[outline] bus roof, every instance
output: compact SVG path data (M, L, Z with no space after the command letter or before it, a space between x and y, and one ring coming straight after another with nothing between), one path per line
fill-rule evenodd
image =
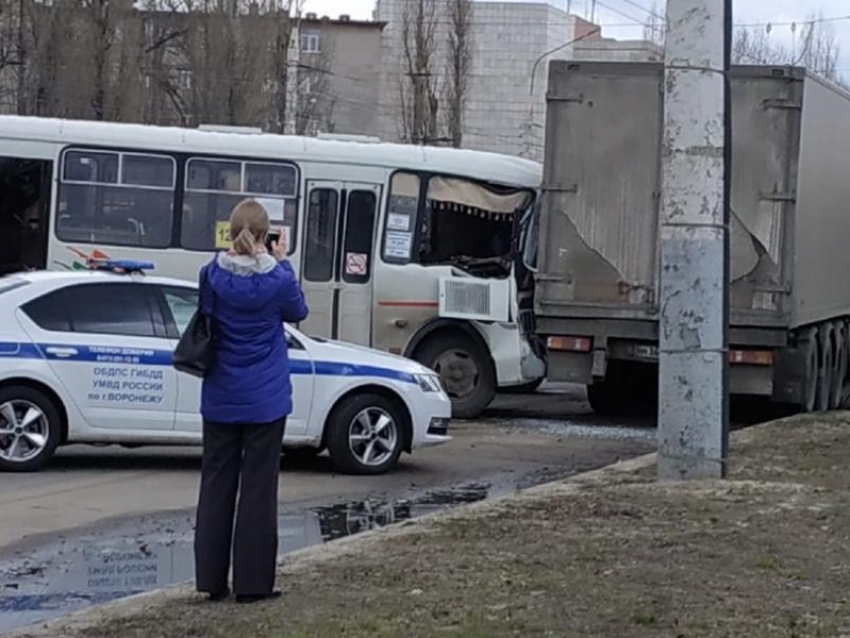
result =
M0 116L0 140L32 141L66 145L79 144L125 149L232 155L267 159L332 163L352 163L456 175L506 185L536 188L542 184L542 166L536 162L516 157L488 152L385 143L370 143L323 139L262 133L227 132L147 125L15 116Z

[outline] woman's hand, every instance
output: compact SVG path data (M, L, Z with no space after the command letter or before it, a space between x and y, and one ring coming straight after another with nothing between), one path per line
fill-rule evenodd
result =
M279 229L279 237L278 241L272 243L272 251L273 255L278 262L283 261L287 259L289 248L286 234L283 229Z

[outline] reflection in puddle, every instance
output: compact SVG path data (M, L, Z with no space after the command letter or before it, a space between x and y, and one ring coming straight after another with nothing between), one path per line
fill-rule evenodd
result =
M85 607L188 581L194 577L193 520L191 516L166 515L142 520L69 541L63 540L38 549L16 559L0 561L0 632L47 620ZM470 484L454 489L428 493L416 499L395 502L365 501L320 508L300 513L282 515L279 522L281 554L423 515L455 505L483 500L488 496L489 485Z

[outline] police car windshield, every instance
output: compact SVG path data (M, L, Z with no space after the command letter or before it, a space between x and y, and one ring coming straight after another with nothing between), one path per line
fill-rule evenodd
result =
M29 282L19 277L9 276L4 277L0 277L0 295L21 287L29 284Z

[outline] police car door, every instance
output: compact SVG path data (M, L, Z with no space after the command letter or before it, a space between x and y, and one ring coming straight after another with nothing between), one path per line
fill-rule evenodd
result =
M30 335L48 360L50 366L91 427L115 430L172 430L176 400L176 372L171 365L171 349L165 334L163 318L151 292L151 286L132 281L77 284L54 291L24 306L21 319Z
M293 395L293 412L287 420L286 434L300 435L306 432L311 409L313 389L312 360L306 350L295 339L289 338L289 355L292 375ZM172 340L171 345L173 349L192 317L197 307L198 299L198 289L186 287L156 286L162 293L167 329ZM182 373L177 375L178 391L175 426L176 432L200 433L202 429L202 420L200 414L201 379Z

